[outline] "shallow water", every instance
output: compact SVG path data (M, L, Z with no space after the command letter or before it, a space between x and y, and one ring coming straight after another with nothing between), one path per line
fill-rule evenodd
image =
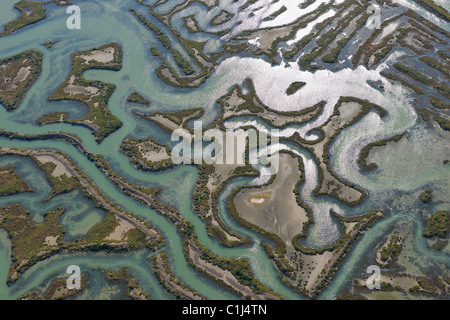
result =
M95 1L81 2L82 30L67 30L65 8L47 4L47 16L45 20L0 39L0 59L32 48L44 52L43 72L28 92L21 106L12 113L0 107L0 128L27 134L61 131L76 135L90 152L104 156L117 174L138 185L163 188L161 199L180 210L184 217L193 224L201 242L215 253L225 257L248 257L258 279L289 299L302 299L283 285L261 245L261 237L239 226L226 212L226 202L234 186L253 184L251 178L238 178L230 182L219 196L219 214L227 225L237 232L255 240L250 248L224 248L208 236L204 224L193 212L191 195L198 175L195 167L187 166L160 173L144 173L133 168L124 154L117 151L126 135L139 138L152 137L161 142L169 142L170 136L154 124L136 117L133 112L171 111L202 107L207 111L204 120L210 123L218 113L216 100L227 92L232 85L239 84L247 77L252 77L258 95L265 104L277 110L301 110L323 100L327 101L326 109L318 119L302 125L282 128L281 137L297 131L305 138L312 139L311 130L323 124L331 113L340 96L352 96L369 100L386 108L390 115L382 119L375 113L370 113L356 124L343 131L332 145L332 167L339 175L369 191L369 197L360 205L352 209L328 196L315 198L310 195L317 184L317 166L306 150L296 150L306 164L306 183L300 187L302 198L313 209L316 223L310 230L306 243L313 246L331 244L341 233L328 213L331 208L343 215L351 216L370 211L392 189L409 192L431 183L445 191L446 168L432 163L448 153L437 146L447 139L421 127L411 106L412 97L408 90L391 84L379 75L379 71L364 68L309 72L299 70L297 66L273 66L262 59L234 56L223 61L200 89L173 88L158 79L154 71L161 62L150 54L150 47L155 46L164 54L165 50L150 31L139 23L127 8L133 8L164 30L160 23L148 14L147 8L137 5L135 1ZM40 127L35 123L42 115L57 111L69 112L71 118L78 118L87 112L87 108L73 101L50 102L46 99L64 80L70 71L72 53L112 42L119 42L123 49L123 68L118 72L91 69L84 74L86 79L100 80L117 86L109 102L110 111L125 124L98 146L88 129L68 124L53 124ZM154 277L147 259L153 253L142 251L119 256L102 254L58 255L39 263L26 272L12 287L5 286L10 263L11 244L4 231L0 229L0 299L15 299L21 294L37 288L41 290L55 277L64 273L68 265L77 264L90 273L87 291L78 298L111 299L121 295L121 288L107 283L100 272L91 268L118 270L127 266L153 299L170 299ZM59 141L10 141L0 137L0 146L38 149L47 148L63 151L114 201L130 212L151 222L161 231L167 240L166 248L175 275L208 298L233 299L234 295L194 272L185 261L181 240L172 224L152 210L123 194L89 161L72 146ZM61 220L68 241L81 237L105 215L78 191L56 197L45 204L40 203L52 192L43 173L30 160L18 157L0 157L0 165L16 165L17 171L36 192L0 198L0 206L18 202L31 211L36 222L40 222L44 213L61 205L68 208ZM389 210L388 218L369 231L358 243L322 298L332 298L348 279L364 252L402 211L415 205L412 197L399 197L397 210ZM356 161L357 151L367 144L406 130L414 137L396 153L390 156L380 154L371 159L380 166L376 173L360 173ZM16 0L8 0L1 5L0 26L13 19L17 14L12 6ZM405 157L409 148L419 146L416 152L425 153L430 144L434 146L427 155L430 165L420 167L421 160ZM147 107L139 107L125 102L131 91L137 91L153 102ZM202 16L203 6L196 3L177 18L196 13L201 26L209 20ZM284 91L294 81L304 81L308 84L293 96L285 96ZM438 258L450 263L448 255L436 257L418 238L419 256ZM395 187L391 186L393 174L398 170L408 170L412 165L417 167L416 175L408 177L396 176ZM202 35L210 51L216 50L222 42L216 36ZM367 80L382 81L386 91L381 92L368 85ZM158 7L158 12L167 12L180 0L172 0ZM238 6L230 0L219 2L231 12ZM228 127L239 127L253 122L236 120L228 123ZM43 47L41 43L59 40L50 50ZM260 123L256 126L263 131L272 129L268 125ZM332 87L337 82L343 84L337 90ZM444 200L435 206L448 206ZM174 40L174 47L181 48Z

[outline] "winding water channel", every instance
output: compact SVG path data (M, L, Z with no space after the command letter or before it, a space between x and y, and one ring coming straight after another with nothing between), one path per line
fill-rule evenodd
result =
M170 87L159 79L154 72L161 62L150 54L151 45L163 50L157 39L128 12L128 8L134 9L156 24L145 8L133 1L93 1L79 3L83 13L82 30L67 30L65 8L47 4L47 19L0 39L0 59L34 48L42 51L44 56L42 73L17 110L10 112L0 107L0 128L24 134L38 134L52 131L70 133L78 137L89 152L102 155L111 165L114 172L137 185L162 188L161 200L176 208L194 225L200 241L210 250L224 257L248 257L258 280L290 299L305 298L289 290L281 281L261 245L261 237L237 224L226 212L227 198L235 186L252 184L252 179L243 177L232 180L219 195L219 213L226 224L239 233L254 240L249 248L225 248L209 237L204 224L193 212L191 195L198 175L196 167L184 166L162 173L144 173L131 166L127 157L118 151L122 140L128 136L139 138L152 137L161 142L168 142L171 138L154 124L137 117L134 112L172 111L200 107L206 110L205 121L212 121L218 113L216 100L228 92L229 88L250 76L254 81L256 91L264 103L275 109L293 110L310 106L322 100L328 101L325 110L319 118L307 124L281 129L281 135L297 131L304 137L327 120L340 96L351 96L369 100L385 107L389 114L384 120L372 112L341 133L331 146L332 169L345 179L363 187L369 194L362 204L352 208L328 196L314 197L311 192L317 185L317 165L309 151L292 147L305 163L307 181L300 186L302 198L313 210L316 222L306 241L325 246L339 238L339 230L327 214L331 208L345 216L354 216L376 208L385 211L387 217L363 236L346 259L339 272L320 298L333 298L358 266L364 253L391 224L406 216L421 229L420 216L413 210L415 198L409 195L425 185L434 185L439 191L448 188L448 168L430 163L439 163L449 152L437 147L427 152L429 166L421 167L422 159L407 158L408 144L418 148L447 142L449 137L422 125L410 104L411 92L380 77L378 70L346 69L336 72L323 71L312 73L282 66L273 66L262 59L234 56L224 61L202 87L192 90ZM77 102L49 102L47 98L64 80L71 69L71 53L109 43L117 41L123 48L123 67L119 72L91 70L84 74L85 78L114 84L117 88L109 100L109 109L125 125L98 145L87 128L67 124L36 125L38 118L51 112L69 112L71 118L79 118L88 110ZM68 265L75 264L92 274L89 288L80 298L114 298L119 289L107 286L94 268L114 270L127 267L153 299L170 299L151 271L148 257L153 254L145 250L123 255L93 254L57 255L40 262L25 272L21 278L9 288L6 283L9 268L11 244L4 230L0 230L0 299L14 299L26 292L42 287L47 280L64 273ZM186 262L181 241L174 226L156 212L127 196L108 180L100 170L73 146L61 141L22 141L0 138L0 146L27 149L55 149L68 155L108 197L128 211L151 222L163 233L172 268L177 277L208 298L233 299L235 295L197 274ZM58 196L47 202L41 203L52 192L44 174L31 160L14 156L0 157L0 166L13 165L35 192L0 198L0 206L19 203L32 212L34 221L40 223L44 213L59 206L68 208L61 221L66 231L66 240L73 240L86 234L105 215L78 191ZM378 172L361 173L357 166L358 151L367 144L406 131L409 137L400 151L385 158L373 159L379 166ZM422 237L416 236L418 258L450 264L449 246L439 256L430 250ZM294 79L307 82L299 101L279 95ZM138 107L125 101L133 90L141 93L152 102L149 107ZM11 20L18 14L11 8L16 0L3 0L0 23ZM237 127L255 123L256 119L233 119L227 126ZM385 90L381 92L369 86L367 80L384 82ZM444 209L446 198L438 199L430 210ZM210 51L214 51L221 41L211 36ZM335 92L329 88L335 80L345 84ZM47 49L40 43L59 40L52 48ZM379 204L388 196L395 202L389 206ZM412 165L417 169L413 175L405 176ZM267 124L258 123L257 128L271 130Z

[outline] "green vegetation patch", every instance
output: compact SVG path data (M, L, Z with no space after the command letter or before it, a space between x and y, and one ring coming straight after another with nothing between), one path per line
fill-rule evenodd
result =
M21 176L14 172L15 167L9 166L11 167L0 167L0 196L6 196L15 194L23 192L34 192L27 183L22 180Z
M59 194L68 193L75 189L82 187L79 181L76 177L69 177L65 174L57 177L53 176L53 173L57 167L55 163L49 162L44 163L39 163L39 167L46 172L46 177L52 187L52 192L48 200Z
M248 287L252 289L255 294L264 294L268 292L273 293L271 289L258 281L253 272L251 268L250 264L248 260L244 258L226 258L218 256L210 251L199 242L198 239L195 239L196 246L200 250L201 254L201 259L214 265L224 270L230 271L240 284Z
M263 21L268 21L273 20L279 16L286 11L287 11L287 8L283 5L282 7L273 13L269 16L264 19Z
M48 49L52 48L54 44L55 44L59 41L47 41L49 42L45 42L40 45L42 45L46 47Z
M89 127L96 138L97 142L101 142L109 135L120 128L123 123L110 112L107 105L110 97L115 89L115 85L104 83L100 81L91 81L84 79L82 75L86 70L93 69L102 69L118 71L122 68L122 49L120 45L116 43L111 43L90 50L74 53L72 57L72 62L73 68L63 84L49 96L49 100L53 101L66 100L74 100L86 104L89 108L88 112L83 118L75 120L68 119L66 113L57 113L62 117L64 122L78 124ZM112 54L112 60L105 62L101 62L95 59L97 55L100 56L106 56ZM50 123L51 119L56 120L56 115L50 119L46 118L40 120L40 124Z
M400 254L403 246L401 237L397 235L393 235L390 240L388 244L381 249L380 253L380 257L382 261L388 264L390 264L394 262Z
M4 31L0 33L0 37L7 35L27 25L35 23L46 18L45 8L43 7L44 3L40 2L31 1L25 0L21 0L15 4L14 8L20 11L20 15L15 20L10 22L6 24Z
M129 243L131 247L137 247L140 245L138 244L143 245L145 246L147 242L146 238L146 234L144 232L137 228L132 228L126 232L124 236L125 238Z
M0 60L0 103L9 111L16 109L22 101L27 91L36 80L40 74L42 69L42 53L37 50L31 49L18 54L17 55Z
M161 30L152 23L145 18L134 10L130 9L131 12L148 28L155 33L158 39L163 46L171 52L175 61L185 75L191 75L196 71L192 67L183 57L177 50L173 48L169 39Z
M428 219L427 224L428 222L428 227L423 231L422 235L426 238L431 238L436 237L444 239L448 237L450 230L450 211L439 211L434 214Z
M154 46L152 46L151 49L151 54L156 57L160 57L161 59L161 55L158 49Z
M85 240L86 242L90 242L97 243L101 241L112 233L113 233L116 228L119 224L119 221L113 213L107 212L105 219L104 219L89 230Z
M304 82L293 82L291 84L286 91L287 96L288 95L292 95L294 94L304 86L307 84Z
M337 23L336 27L329 30L316 39L317 46L312 51L301 58L298 63L300 67L314 70L320 67L311 63L327 50L329 46L333 43L339 34L343 32L357 16L364 12L366 8L360 7L356 7L341 19ZM338 41L336 47L327 55L323 57L322 61L327 63L336 62L342 49L352 37L348 37ZM357 25L363 25L365 20L371 15L367 14L357 21ZM353 34L357 32L358 28L356 28ZM326 10L325 6L322 10Z
M105 270L104 273L106 279L111 282L120 282L126 289L125 295L127 299L136 300L149 300L150 296L145 292L141 288L139 281L131 277L130 270L127 268L123 268L118 271Z
M431 67L437 70L443 74L448 78L450 78L450 67L447 65L442 64L438 61L428 56L424 56L419 59Z
M213 26L217 26L229 21L234 17L234 14L226 11L224 10L223 10L215 16L210 20L210 25Z
M11 271L15 270L17 274L16 277L23 272L26 266L30 266L40 260L46 252L42 249L47 245L46 242L47 237L51 237L57 241L62 241L62 236L64 233L64 229L59 222L60 217L64 212L66 208L60 207L46 213L44 222L38 225L35 224L30 213L20 205L15 204L9 206L0 208L0 227L6 229L13 243L12 252L12 264ZM53 247L58 248L58 246Z
M433 198L432 195L432 190L430 189L426 189L419 197L420 201L426 204L431 202Z
M424 108L420 108L419 110L418 108L418 113L422 118L425 121L430 121L430 119L431 119L435 120L441 129L446 131L450 131L450 121L445 118L439 114L437 113L432 112Z
M374 163L367 164L367 158L370 152L374 147L378 147L385 146L390 142L397 142L401 140L405 135L405 133L401 134L399 134L387 139L386 139L372 143L371 143L363 148L360 154L359 158L359 162L361 166L364 170L369 170L376 169L377 165Z
M414 70L409 67L406 66L399 63L395 63L394 66L396 69L412 78L413 79L420 82L425 84L430 85L432 84L432 80L429 78Z
M431 105L435 108L443 110L448 109L450 109L450 104L446 103L440 99L436 97L432 96L431 96L429 100Z
M417 3L426 9L433 13L440 18L445 20L446 22L450 22L450 16L449 12L442 7L435 3L434 1L430 0L413 0Z
M183 282L177 278L171 269L169 263L168 255L164 250L162 252L152 258L151 262L153 271L155 275L159 282L167 292L174 296L178 300L189 300L195 297L202 300L206 300L206 298L196 291L195 291Z
M151 138L146 139L142 140L137 140L130 137L126 137L122 142L120 150L127 155L130 159L130 161L137 169L146 171L155 172L171 169L175 166L170 156L171 152L169 146L160 144ZM144 156L143 152L146 150L159 153L164 152L167 154L167 158L157 161L153 161Z
M410 88L415 91L416 94L423 94L424 92L421 88L406 81L400 77L394 74L385 72L386 71L381 71L380 74L386 78L391 80L400 82L403 85Z
M149 105L150 104L149 100L148 100L140 95L139 93L135 92L134 92L130 94L130 95L127 99L128 102L137 103L145 105Z
M384 217L384 213L374 210L371 211L361 216L351 217L342 217L332 210L329 212L337 219L343 230L346 228L345 223L350 223L357 222L353 229L346 232L334 243L322 248L308 248L300 244L301 239L305 238L305 234L300 234L294 237L292 241L295 249L307 255L313 255L322 254L327 251L331 252L339 250L345 247L347 248L345 252L347 253L364 231L368 229L377 222Z

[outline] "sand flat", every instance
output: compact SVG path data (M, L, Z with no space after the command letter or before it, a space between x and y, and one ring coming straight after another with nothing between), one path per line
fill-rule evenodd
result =
M286 244L288 248L292 248L292 240L294 236L302 232L304 223L308 220L306 211L298 205L295 195L293 191L301 175L298 165L298 159L288 154L280 154L280 169L273 183L267 186L256 188L244 189L237 194L234 200L237 211L242 218L258 226L263 229L280 236Z
M109 47L102 50L93 50L89 55L85 55L79 56L82 58L87 62L94 60L103 63L108 63L113 61L114 60L114 56L115 50L113 47Z
M119 224L109 236L104 239L107 240L113 240L118 241L122 240L124 234L131 229L135 227L135 226L128 221L122 219L121 218Z
M56 166L55 170L51 173L54 177L58 177L64 175L68 177L72 177L72 175L64 164L59 160L55 157L49 154L50 155L36 155L37 160L43 163L45 163L50 162L55 164Z

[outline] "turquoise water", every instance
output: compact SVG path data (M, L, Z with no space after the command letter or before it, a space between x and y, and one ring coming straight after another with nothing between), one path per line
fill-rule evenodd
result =
M215 101L227 92L232 85L239 84L248 76L260 79L264 72L270 72L282 82L284 67L272 68L269 63L256 59L239 59L226 61L201 88L192 90L171 87L158 79L154 71L160 64L159 59L151 56L150 47L155 45L164 55L166 51L147 28L139 24L128 8L133 8L164 30L160 23L149 15L147 8L137 5L135 1L98 1L80 2L82 17L82 30L70 30L66 28L67 15L64 8L48 3L46 19L0 39L0 58L4 58L34 47L44 53L42 74L28 92L19 108L11 113L0 107L0 128L27 134L35 134L56 131L71 133L79 138L89 152L104 156L117 174L138 185L163 188L161 199L176 208L193 224L201 242L212 251L224 257L245 257L249 259L257 278L287 298L302 299L300 295L292 292L283 285L260 243L262 239L257 235L237 225L225 210L228 196L234 186L249 184L251 179L241 178L231 181L219 197L219 212L225 223L237 232L255 240L249 248L224 248L208 236L204 224L193 212L191 195L198 173L194 167L185 166L165 172L148 174L137 170L130 165L127 157L118 151L122 140L129 135L138 138L152 137L161 142L167 142L171 138L154 124L136 117L133 112L173 111L188 108L202 107L206 110L205 121L212 121L218 113ZM69 112L69 117L78 118L87 112L86 107L73 101L50 102L46 99L66 79L71 67L71 54L76 51L89 49L114 41L123 47L123 68L119 71L89 70L84 75L87 79L100 80L117 86L109 102L110 111L125 124L98 146L89 130L83 127L66 124L38 126L35 122L43 115L57 111ZM68 265L76 264L89 273L88 289L78 298L99 299L118 298L121 294L121 288L107 283L100 272L91 268L118 270L127 266L153 299L170 299L151 272L148 258L154 253L143 251L122 255L92 254L58 255L37 264L24 273L23 277L10 287L5 285L10 263L10 243L5 232L0 229L0 299L13 299L30 290L45 288L51 279L63 274ZM181 240L172 224L152 210L122 193L83 155L75 148L63 142L53 141L11 141L0 137L0 146L34 149L55 149L67 154L104 192L108 197L128 211L149 221L161 231L167 240L166 250L169 254L171 265L176 276L207 297L217 299L232 299L237 297L194 272L185 261ZM32 194L20 194L0 199L0 206L19 202L31 212L36 223L41 222L44 212L64 205L67 209L61 220L68 241L82 237L96 223L104 217L104 212L98 209L78 191L58 196L43 204L51 191L44 174L31 160L18 157L0 157L0 165L14 165L27 183L36 191ZM311 193L317 183L317 167L313 164L311 155L303 150L297 150L305 160L312 160L306 172L308 184L300 187L303 199L314 209L317 225L312 228L308 239L311 243L327 244L339 237L339 232L327 218L330 207L345 215L357 215L377 207L378 199L382 197L389 172L382 173L380 178L362 175L354 176L354 168L341 168L337 165L333 168L349 180L368 188L372 192L363 204L355 208L350 208L329 197L312 198ZM366 249L387 226L404 208L413 206L411 198L388 212L389 219L376 226L363 237L325 293L322 298L332 298L347 280ZM399 114L379 130L388 134L416 127L415 115L408 104L397 107ZM442 179L434 179L446 173L441 167L435 167L431 178L425 173L399 182L402 191L410 191L429 183L440 183ZM356 130L368 131L355 125L344 132L335 145L335 163L355 163L340 160L346 153L345 146L359 141L354 138ZM392 101L406 93L393 90L391 96L381 96L362 84L352 89L364 98L373 98L383 101ZM11 8L15 1L7 0L1 4L0 26L11 20L18 14ZM127 95L136 90L152 102L147 108L126 103ZM322 82L326 74L291 71L291 77L309 77L317 83ZM211 53L216 50L220 42L216 36L205 34L194 40L206 40ZM356 74L345 71L333 77L376 77L375 72L360 70ZM418 240L422 256L450 261L448 255L438 257ZM266 82L273 81L269 76L254 85L269 105L274 102L263 94ZM201 24L202 5L197 4L182 14L183 17L196 12ZM166 11L180 1L170 1L159 8L160 12ZM40 43L58 40L52 49L47 49ZM370 121L362 121L360 126L370 126ZM369 133L366 138L374 139L379 137ZM181 51L181 46L174 40L173 45ZM307 133L310 124L301 128ZM330 95L330 102L337 97ZM406 182L415 184L405 187Z
M0 206L6 206L12 204L19 203L26 209L31 212L35 223L42 223L46 212L53 210L60 206L64 206L67 209L60 222L66 230L65 241L72 241L86 235L90 228L103 219L105 215L102 211L94 207L93 201L85 197L80 190L75 190L69 193L60 195L53 197L50 201L46 201L49 197L51 193L51 187L48 183L44 173L33 161L27 158L5 156L0 158L0 166L14 166L16 171L22 178L34 191L33 193L24 193L0 198Z

